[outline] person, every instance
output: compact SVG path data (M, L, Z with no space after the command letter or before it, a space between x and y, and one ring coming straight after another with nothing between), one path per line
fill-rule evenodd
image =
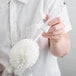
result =
M49 11L48 7L49 3L51 4L50 9L52 9L55 4L51 2L56 2L57 6L60 6L56 9L60 10L59 9L63 8L59 15L52 20L51 20L47 23L50 27L48 31L47 32L43 32L39 39L37 41L38 45L39 43L40 50L40 54L38 59L36 63L28 72L24 72L24 75L22 76L61 76L61 75L58 64L57 59L59 57L63 57L69 53L70 47L70 40L68 32L72 29L71 26L68 16L66 5L63 0L6 0L0 0L0 55L2 50L5 54L9 56L9 53L12 47L19 41L26 38L31 38L35 35L37 31L41 26L41 20L44 20L45 22L51 18L53 16L50 14L46 12ZM1 62L2 60L5 64L5 60L6 58L4 54L3 54L5 58L1 59L0 57L0 60L1 65L4 65ZM4 67L6 68L6 64ZM56 10L53 11L56 12ZM42 2L42 1L43 1L43 5Z

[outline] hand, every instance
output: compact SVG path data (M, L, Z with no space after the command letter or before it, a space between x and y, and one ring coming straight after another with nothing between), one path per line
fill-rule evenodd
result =
M46 38L50 38L52 40L59 40L63 37L64 31L64 25L61 21L59 17L58 17L54 19L53 20L48 22L48 26L50 26L50 28L47 33L43 32L42 36ZM47 14L46 18L46 22L49 18L49 17Z

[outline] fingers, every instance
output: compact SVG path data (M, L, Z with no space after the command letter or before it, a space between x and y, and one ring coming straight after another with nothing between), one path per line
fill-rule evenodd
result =
M58 17L54 19L53 20L48 22L48 25L51 26L47 33L44 32L42 35L43 37L48 38L55 39L59 39L63 36L64 32L64 25L61 21L59 17ZM46 18L46 22L49 18L49 17L47 14Z
M55 33L53 32L57 33L65 31L64 30L64 26L62 23L55 25L52 27L51 26L48 32L52 32Z
M59 40L63 35L62 34L58 34L54 35L46 33L43 33L42 36L46 38L55 39Z
M61 24L57 24L51 27L47 33L44 32L42 35L43 37L48 38L58 39L62 37L64 33L64 27L63 23L59 23Z
M64 36L62 35L55 35L51 37L51 39L58 40L62 38Z
M51 26L55 25L60 23L60 17L57 17L51 21L48 22L48 25ZM50 17L49 15L46 15L45 19L45 23Z
M51 16L47 15L46 16L45 20L47 21L50 17Z
M46 38L50 38L51 37L51 33L50 35L44 32L43 31L42 36Z
M61 22L59 17L58 17L54 19L53 20L48 22L48 25L51 26L58 24Z
M55 32L51 32L45 33L45 31L42 35L45 37L57 36L65 34L63 32L65 31L61 30L60 30Z
M60 35L64 34L64 31L62 30L58 30L60 31L50 32L46 33L46 34L51 36L54 35Z
M60 35L64 34L64 30L60 30L58 31L52 32L52 35Z

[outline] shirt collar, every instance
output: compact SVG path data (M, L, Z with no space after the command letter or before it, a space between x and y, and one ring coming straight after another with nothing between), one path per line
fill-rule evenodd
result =
M11 1L9 0L0 0L0 7L2 7ZM22 3L27 4L28 2L28 0L16 0Z

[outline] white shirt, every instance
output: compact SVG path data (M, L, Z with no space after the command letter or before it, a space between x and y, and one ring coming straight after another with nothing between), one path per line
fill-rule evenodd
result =
M57 3L59 6L59 8L63 8L59 15L61 17L61 21L64 23L65 27L65 32L67 32L71 30L71 26L69 20L67 12L66 5L65 5L63 0L43 0L43 7L42 4L42 0L14 0L15 4L16 4L16 8L13 12L13 16L11 16L11 12L12 14L10 7L10 2L11 4L10 0L0 0L0 51L1 51L7 55L9 55L9 53L12 47L11 32L10 34L11 30L11 25L15 25L17 26L15 30L17 34L17 41L19 41L26 38L32 38L40 27L41 27L40 23L44 18L44 17L47 13L48 4L52 2L53 1L57 1ZM39 58L37 62L32 68L33 69L26 71L28 72L25 72L23 76L60 76L60 72L57 61L57 57L54 56L50 51L48 44L48 39L45 38L41 36L38 40L37 42L38 42L40 49L40 54ZM6 63L7 63L9 62L2 59L7 59L6 57L4 58L1 55L0 59L0 63L1 63L6 66L5 62ZM50 9L53 8L54 3L52 6L52 3ZM12 23L10 22L13 21Z

